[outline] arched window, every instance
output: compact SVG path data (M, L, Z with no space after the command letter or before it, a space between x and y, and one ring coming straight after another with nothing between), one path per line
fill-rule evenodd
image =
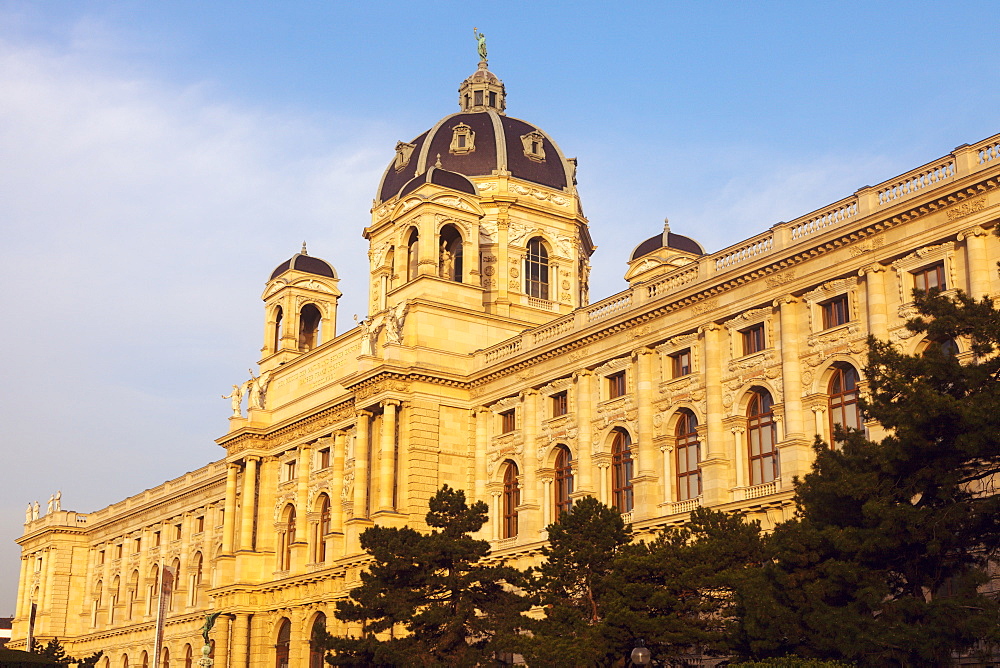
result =
M860 429L864 426L858 403L858 391L857 387L859 378L858 373L854 367L848 364L839 364L834 367L828 390L829 398L830 429L831 443L835 447L840 442L834 442L834 434L836 425L840 425L846 429Z
M199 552L195 554L190 571L190 579L189 586L190 590L189 597L189 605L193 607L198 605L199 594L199 590L201 586L203 577L203 555Z
M324 493L320 498L320 518L317 529L316 546L316 563L325 563L327 555L326 548L326 536L331 532L331 507L329 497Z
M407 281L415 280L418 274L419 254L419 238L417 228L412 228L408 236L406 244L407 248Z
M283 535L283 543L281 553L281 561L279 570L289 570L291 567L291 562L292 546L295 541L296 510L290 503L286 508L285 515L286 515L285 528Z
M508 461L504 471L502 500L503 504L503 538L514 538L518 532L518 515L517 508L520 504L520 493L518 485L518 469L514 463Z
M462 282L463 268L463 242L460 232L452 225L445 225L440 231L439 256L439 276L451 281Z
M571 453L566 446L560 444L557 448L555 463L554 488L554 521L558 521L562 514L569 511L572 506L571 495L574 489L574 484Z
M98 616L102 603L103 585L103 581L98 580L95 587L92 608L92 626L97 626L98 622ZM34 601L37 600L37 588L36 590L36 595L32 597Z
M129 661L128 656L127 654L123 654L121 664L122 668L128 668L129 666Z
M127 604L126 615L128 619L132 619L134 612L134 605L138 596L139 580L139 574L138 570L134 570L130 579L126 596L127 596Z
M773 402L770 393L762 389L751 390L751 396L747 411L748 423L747 428L749 456L750 482L751 486L767 483L775 480L779 474L778 454L776 449L777 435L772 406Z
M115 621L115 610L119 603L120 589L120 577L116 575L112 582L111 588L109 594L110 601L108 617L109 623L113 624Z
M525 261L525 279L526 291L529 296L549 300L549 271L548 252L541 237L533 237L527 244L527 255Z
M306 304L301 310L299 318L299 333L298 342L300 351L305 352L310 351L322 343L321 338L321 326L322 316L316 305L312 304Z
M697 419L693 413L687 410L681 410L675 430L676 471L678 494L678 500L682 501L695 498L702 494L702 484L700 466L700 445L697 432Z
M324 650L316 643L317 635L326 632L326 617L324 613L320 612L313 623L310 638L309 668L325 668L324 655Z
M186 644L184 650L184 668L194 668L193 659L193 650L191 644Z
M162 652L162 657L161 662L162 668L169 668L170 660L170 653L168 647L163 647Z
M613 433L612 450L612 483L613 506L622 513L630 512L633 508L634 501L632 480L633 474L633 461L631 451L631 439L629 433L622 429L615 429Z
M283 334L283 311L280 306L276 308L275 315L275 320L273 344L273 348L274 352L279 352L281 345L281 341Z
M171 568L168 581L167 579L168 575L165 571L164 577L167 585L165 589L167 592L167 609L173 611L175 603L175 594L180 582L180 561L176 557L171 564Z
M289 668L289 655L291 626L290 622L287 618L283 618L280 624L277 636L276 646L276 655L275 668Z
M151 615L155 613L160 590L159 575L159 566L154 564L151 568L147 583L146 611L146 615Z
M149 668L149 659L148 654L144 649L140 656L140 668Z

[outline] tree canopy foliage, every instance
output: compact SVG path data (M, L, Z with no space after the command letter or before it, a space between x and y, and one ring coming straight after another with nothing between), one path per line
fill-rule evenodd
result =
M480 501L468 507L463 492L444 486L430 501L426 521L433 531L425 534L408 527L371 527L361 534L361 545L372 557L372 562L362 577L362 585L351 592L351 600L337 604L336 617L345 622L362 625L360 636L351 638L320 637L320 642L333 652L327 660L334 665L434 665L473 666L487 662L493 655L506 651L512 635L519 629L528 602L514 590L523 577L521 571L505 566L480 563L489 551L488 542L471 538L470 534L480 529L487 520L487 506Z
M771 541L773 562L760 571L758 604L749 610L743 628L746 654L764 656L788 653L852 661L863 665L946 666L954 652L969 650L981 639L995 639L1000 616L997 600L982 591L1000 549L1000 500L995 487L1000 459L1000 359L994 355L1000 342L1000 314L988 298L977 301L963 295L917 294L914 301L920 315L907 323L909 331L924 336L930 343L920 354L906 355L889 343L869 338L869 359L865 370L870 396L861 404L867 417L878 421L889 433L879 441L868 440L862 432L838 433L845 443L839 451L817 442L814 470L796 485L797 519L777 526ZM956 355L955 341L962 341L963 356Z

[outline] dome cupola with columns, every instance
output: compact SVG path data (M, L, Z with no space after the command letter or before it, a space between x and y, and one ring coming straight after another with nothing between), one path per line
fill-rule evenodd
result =
M412 140L397 142L394 156L385 170L373 202L371 224L363 233L370 242L371 282L369 313L375 316L413 299L458 313L475 314L498 340L588 303L589 258L595 249L575 186L576 159L567 158L552 138L536 125L507 115L506 87L489 69L481 39L478 69L459 85L459 112L446 116ZM485 324L482 315L493 315L505 324ZM492 343L479 339L475 348Z

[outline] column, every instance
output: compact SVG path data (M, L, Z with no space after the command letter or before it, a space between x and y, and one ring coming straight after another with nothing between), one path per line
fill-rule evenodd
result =
M865 277L868 333L880 340L888 340L888 317L885 288L884 284L885 280L886 267L878 263L874 263L860 269L858 274Z
M236 522L236 511L237 479L239 467L236 463L229 463L227 469L226 492L224 510L222 554L233 554Z
M496 302L501 305L499 316L508 316L510 302L508 281L512 280L509 271L509 216L508 211L510 204L506 202L498 202L497 222L498 236L496 248L496 266L497 294Z
M663 494L663 503L671 503L674 501L674 473L672 463L674 446L666 445L659 448L662 456L662 463L664 475Z
M488 481L487 464L487 452L489 441L489 425L492 414L490 410L482 405L473 410L475 418L475 443L474 462L475 470L474 474L473 501L484 500L486 495L486 485Z
M606 505L610 505L609 501L608 486L609 479L608 470L610 467L610 462L602 462L598 464L600 484L599 485L600 496L599 500Z
M523 470L521 477L523 481L521 501L519 508L519 532L531 540L535 539L535 532L541 528L537 526L539 519L537 515L539 492L537 478L537 445L538 391L534 389L528 389L522 392L522 427L524 442Z
M298 450L296 465L297 482L296 495L295 541L292 545L293 556L290 567L295 570L300 570L301 566L312 561L308 555L309 536L308 527L309 493L308 483L310 471L312 467L312 450L309 444L301 444Z
M749 476L746 470L746 464L748 460L748 456L746 452L746 448L743 436L747 428L742 426L736 426L729 428L732 434L736 464L736 487L742 487L749 486Z
M242 500L240 542L239 549L245 551L253 549L253 530L256 493L256 480L259 457L247 457L245 461Z
M410 511L409 481L410 475L410 433L408 427L410 406L404 402L400 402L397 411L396 421L398 437L397 446L398 450L396 480L396 511L408 515Z
M824 423L825 408L821 406L814 406L812 409L814 413L814 423L815 433L828 442L832 439L832 434L827 435Z
M725 410L721 377L723 366L724 352L727 342L723 328L716 323L710 322L700 328L705 361L703 372L705 376L706 390L707 415L699 417L699 421L704 421L707 426L706 437L702 442L703 505L712 506L729 501L728 489L733 485L731 463L726 455L727 441L723 425Z
M25 616L25 604L30 595L27 587L29 567L28 568L29 560L22 555L20 561L18 595L15 607L15 618L20 622ZM90 559L93 561L93 554Z
M655 352L648 348L642 348L634 352L637 369L637 385L635 395L637 403L638 439L638 473L633 478L633 484L636 492L635 505L637 519L655 516L658 512L656 508L659 501L657 490L658 477L655 468L655 449L653 445L654 435L653 415L654 411L652 401L654 394L652 375L652 366Z
M491 492L492 502L492 540L495 541L499 540L500 528L503 519L501 511L501 497L502 493L498 491Z
M343 533L343 505L342 500L346 439L346 433L342 431L336 431L333 436L331 488L331 531Z
M966 247L966 259L969 295L975 299L979 299L990 294L990 265L987 255L987 233L982 227L977 225L958 233L958 241L965 241Z
M592 388L593 372L587 368L575 373L574 378L576 382L576 407L578 432L576 456L579 462L578 472L580 478L576 492L593 494L593 463L592 456L593 452L592 433Z
M228 668L229 664L229 641L231 621L230 616L225 614L218 617L212 633L215 641L214 654L214 665L220 668Z
M248 664L249 622L250 615L246 613L236 613L232 631L232 637L229 668L247 668Z
M782 371L783 403L782 418L779 425L779 452L782 489L791 489L793 475L801 477L810 471L814 456L811 439L806 438L803 417L801 372L799 345L801 323L807 320L802 313L802 302L799 298L789 295L776 301L780 314L780 347Z
M548 477L540 479L544 490L543 491L541 503L542 507L542 527L548 527L551 522L551 513L552 497L551 486L553 482L553 478Z
M436 276L439 250L437 236L434 229L434 219L429 215L421 215L417 223L419 236L418 247L418 265L417 272L418 276Z
M396 444L396 415L398 402L394 400L385 400L383 404L383 413L380 444L381 457L379 475L379 510L391 512L395 510L394 503Z
M369 448L369 435L371 414L365 411L357 411L356 416L357 420L356 430L354 479L353 512L354 519L367 517L368 468ZM420 244L423 245L423 237Z

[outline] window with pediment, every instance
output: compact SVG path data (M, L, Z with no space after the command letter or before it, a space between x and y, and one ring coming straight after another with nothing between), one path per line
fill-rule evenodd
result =
M698 424L696 416L690 410L682 409L679 414L674 433L675 437L676 473L678 494L677 499L681 501L697 498L702 492L702 479L700 465L700 444L697 429Z
M621 513L630 512L633 508L634 504L633 483L632 485L633 471L632 444L630 435L624 429L616 428L612 435L612 492L613 506Z

